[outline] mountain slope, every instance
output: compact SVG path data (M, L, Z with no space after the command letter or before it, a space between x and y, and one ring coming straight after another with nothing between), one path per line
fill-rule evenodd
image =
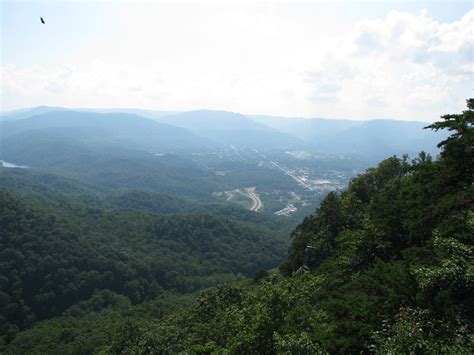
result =
M128 148L132 148L158 152L162 150L168 151L192 149L198 147L202 149L213 144L184 129L168 125L135 115L118 113L108 114L101 114L93 112L59 111L53 111L36 116L16 121L7 121L2 123L2 138L7 139L20 132L33 131L46 135L78 140L84 143L95 144L126 144Z
M2 294L0 332L5 334L16 326L24 328L38 320L57 315L76 302L89 298L96 289L109 289L126 296L134 303L155 297L165 290L174 290L180 292L190 292L203 287L236 280L244 275L251 276L257 269L275 266L284 255L284 242L277 232L259 224L245 223L233 218L223 218L203 213L181 214L161 216L144 212L90 208L83 205L64 204L59 207L51 204L33 204L6 191L0 189L1 238L1 273L0 296Z
M113 189L118 190L139 189L161 193L174 193L181 196L198 197L204 199L211 199L210 194L219 189L214 172L204 170L191 161L179 156L168 154L159 156L143 152L123 149L119 147L106 149L86 145L64 139L48 139L43 136L30 135L30 132L23 132L19 135L29 138L24 140L8 139L1 153L1 159L27 166L34 170L38 170L80 180L86 183L98 186L102 189Z
M238 146L251 147L269 147L288 146L301 144L301 141L297 138L281 132L262 124L258 123L251 119L241 114L223 111L201 110L193 111L175 114L170 116L161 118L159 122L165 122L180 127L188 129L201 136L223 144L230 144Z
M75 178L110 189L145 189L163 193L179 193L183 195L194 195L207 196L217 189L215 185L215 173L203 170L190 160L168 152L188 152L196 149L203 151L216 145L184 129L163 124L133 115L117 114L104 114L58 111L17 121L6 122L2 123L0 158L5 161Z
M55 111L66 111L87 112L91 112L107 114L115 113L128 114L132 114L151 119L156 119L174 114L180 112L170 111L148 110L144 109L124 108L96 108L92 109L90 108L70 108L46 106L40 106L31 108L21 109L0 113L0 121L7 121L25 119L45 113Z
M337 153L356 153L362 155L371 155L379 158L391 155L401 155L405 153L413 155L422 150L435 155L439 152L436 146L438 142L446 137L446 135L423 129L429 124L422 122L410 122L387 120L374 120L355 125L335 133L331 136L322 137L318 140L314 142L314 146L322 150Z
M249 117L258 122L278 130L295 136L307 142L316 141L322 138L331 136L351 127L361 124L361 121L344 120L328 119L316 118L280 117L260 115L250 115Z
M11 111L7 112L3 112L0 116L0 121L11 121L24 119L50 112L54 111L67 110L60 107L42 106L37 106L37 107L21 109Z
M474 99L468 101L469 110L460 115L443 116L444 121L431 124L432 129L448 129L453 134L439 144L442 150L438 161L423 152L411 162L391 157L354 179L342 194L330 193L313 215L307 217L294 231L288 260L280 268L284 276L265 272L256 275L254 282L208 290L191 306L161 320L130 323L121 329L110 343L111 352L126 352L150 349L155 352L175 352L276 354L285 353L311 354L315 353L346 354L374 353L379 354L468 354L474 352L474 302L472 297L474 281L474 160ZM132 333L135 340L129 341Z
M436 161L424 152L411 161L391 157L352 180L347 189L339 193L330 192L316 211L302 221L292 234L293 240L287 260L280 268L281 273L260 271L255 274L254 279L237 285L212 288L200 294L193 303L164 316L162 299L158 298L157 303L132 306L120 295L102 291L66 311L62 316L44 322L15 336L14 330L5 337L10 343L0 349L6 353L51 351L61 353L67 352L134 353L185 353L305 354L322 353L429 354L438 353L469 354L474 352L474 304L473 299L474 239L474 150L474 100L468 100L468 110L461 115L443 115L443 121L430 125L433 130L448 129L452 134L440 143L441 155ZM39 224L29 224L28 209L22 205L18 212L4 214L6 218L1 225L10 228L19 220L28 237L28 229ZM162 231L166 224L158 223L158 228L141 228L145 217L135 214L116 227L120 230L129 222L138 233L143 230ZM187 216L168 222L182 232ZM201 232L198 238L190 238L189 242L197 251L202 245ZM23 260L18 253L8 250L4 255L16 262ZM165 245L172 246L189 240L179 236ZM113 225L118 222L108 214L98 213ZM220 256L211 252L204 261ZM257 247L265 257L268 251ZM12 206L8 199L1 206ZM200 223L210 223L199 216ZM3 297L4 305L11 299ZM62 229L52 228L55 234ZM211 220L212 225L221 223Z
M270 126L281 131L298 137L305 141L307 145L320 152L328 154L349 154L379 160L387 156L407 154L415 155L422 150L435 155L439 152L435 144L448 136L443 132L435 132L423 129L429 123L412 121L384 120L358 121L344 120L288 118L265 116L250 116L257 121Z
M259 115L245 115L224 111L200 110L185 112L172 112L134 109L81 109L75 111L51 107L37 107L29 110L21 110L2 116L2 128L6 135L26 129L55 128L57 134L65 135L88 140L95 143L102 142L127 144L138 149L172 151L177 152L204 149L215 149L222 145L233 145L239 147L262 148L310 148L326 154L353 154L379 160L388 155L408 153L413 154L421 150L437 154L435 143L446 137L441 133L437 134L422 129L428 124L423 122L388 120L357 121L351 120L311 119L278 117ZM82 130L74 135L62 128L67 126ZM49 114L56 117L46 118ZM67 118L70 122L64 125ZM81 122L76 121L80 116ZM40 122L33 122L40 118Z

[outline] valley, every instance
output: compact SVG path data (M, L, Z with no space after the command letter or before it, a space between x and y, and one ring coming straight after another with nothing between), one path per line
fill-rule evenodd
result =
M0 0L0 355L430 355L474 355L474 98L470 98L474 80L474 0L438 1L412 0L270 1L102 1Z
M366 127L364 122L313 119L295 120L296 124L289 129L282 119L270 120L265 118L222 111L202 110L176 113L124 110L71 110L54 107L39 107L19 114L1 115L2 125L0 158L16 164L3 163L4 167L25 167L83 181L103 189L124 191L135 189L183 197L198 204L207 203L229 204L263 214L292 218L290 224L312 211L327 193L343 189L353 177L364 171L377 158L354 146L349 150L327 149L319 145L320 137L313 141L300 132L318 134L319 129L335 135L353 128L355 135L350 139L359 140L362 133L354 128ZM436 137L423 134L417 143L429 151L435 151L430 142ZM392 147L400 145L404 136L394 136ZM391 121L402 130L408 125L404 122ZM398 149L394 148L386 153L396 154Z
M314 144L254 121L243 115L216 111L201 111L145 118L129 112L50 110L44 107L13 119L3 116L0 134L0 196L2 220L1 256L0 269L6 279L0 278L0 308L3 316L0 320L0 331L6 344L22 347L22 337L34 337L30 331L58 323L61 329L66 318L73 317L87 327L93 322L104 322L112 335L121 332L102 311L114 317L137 317L145 321L140 314L146 309L161 317L170 309L181 309L181 301L188 304L197 301L202 289L244 283L279 267L283 271L294 266L285 263L302 261L286 257L292 252L295 231L333 196L343 193L352 180L363 174L375 157L358 151L332 153ZM107 334L96 343L87 341L92 347L110 341ZM80 326L69 330L78 337L83 330ZM98 307L97 316L90 317L90 307Z

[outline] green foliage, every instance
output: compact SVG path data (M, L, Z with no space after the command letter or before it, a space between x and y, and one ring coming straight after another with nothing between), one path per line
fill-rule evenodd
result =
M454 288L457 293L469 293L474 291L474 247L463 243L453 238L446 238L436 237L433 242L435 251L438 255L438 261L437 265L420 268L413 271L422 290L434 290L438 288Z
M134 211L100 209L71 204L58 206L49 204L32 204L8 192L0 190L0 334L5 335L8 343L19 330L29 327L37 321L60 315L66 309L75 305L69 312L81 313L82 301L89 299L96 290L111 290L124 296L124 302L140 303L158 296L166 290L174 290L183 293L221 284L235 282L253 274L259 269L274 267L282 260L285 246L283 239L276 231L264 226L265 222L258 225L202 213L158 215Z
M0 345L0 352L8 354L29 354L33 353L43 354L47 353L60 354L80 354L109 352L111 348L110 344L116 342L125 348L127 341L133 329L147 329L153 327L153 323L164 316L184 307L195 299L195 295L188 295L184 296L173 293L165 293L152 301L133 306L122 296L106 290L97 292L88 300L79 303L79 308L75 305L64 312L62 316L39 322L31 328L20 333L10 342L6 348ZM126 339L121 339L117 336L123 333L127 335Z
M399 313L396 315L394 324L384 323L381 330L374 333L374 343L370 347L375 354L470 354L474 348L474 337L470 332L468 324L463 320L459 319L451 320L439 320L437 317L426 310L420 309L400 308Z
M0 194L2 205L2 271L0 300L6 353L43 352L48 348L64 352L114 354L185 353L305 354L310 353L353 354L363 353L420 354L445 353L469 354L474 352L473 249L474 223L473 100L468 100L468 110L461 114L443 116L444 121L431 124L432 129L446 129L455 133L439 144L443 151L436 161L422 151L416 159L391 157L354 179L343 193L329 193L314 214L306 218L292 233L293 241L280 275L257 270L271 267L279 256L279 239L270 237L279 226L268 220L261 220L265 227L259 227L249 215L248 225L201 213L158 216L142 212L106 210L81 206L69 207L59 212L52 207L35 207L7 193ZM138 303L164 293L164 288L185 292L220 283L235 281L239 274L254 276L253 280L208 289L200 293L192 304L177 303L171 312L165 312L166 302L154 301ZM58 314L64 289L69 296L62 307L63 316L38 323L27 331L17 332L39 318ZM84 295L71 300L71 289ZM55 264L62 260L74 260L70 265ZM88 331L91 340L82 342ZM235 218L240 212L228 211ZM72 319L77 327L67 326Z
M145 349L139 344L152 344L152 350L158 353L171 351L176 352L188 351L204 353L208 352L243 353L257 354L278 352L283 353L293 353L322 352L318 339L332 330L326 323L327 317L325 313L311 306L313 292L318 289L321 279L309 274L301 273L293 278L287 279L274 275L268 278L256 288L250 285L238 287L226 286L204 292L193 306L168 317L143 333L131 344L127 344L126 348L120 346L123 338L129 339L125 331L118 335L118 339L112 345L119 353L131 349L140 352Z
M257 278L258 282L210 290L204 293L196 304L161 320L134 342L137 351L144 351L140 344L152 344L151 348L158 353L168 351L179 352L272 354L277 353L399 353L403 354L470 353L474 352L473 333L473 212L472 113L471 109L460 115L445 116L446 123L431 125L434 129L447 128L457 132L441 144L443 150L439 159L435 161L423 152L413 161L391 157L353 180L342 194L330 193L315 213L304 220L294 231L288 259L280 268L286 277L273 275Z
M268 271L266 270L260 269L262 270L257 270L257 271L254 276L253 280L256 282L257 282L268 277L269 275Z

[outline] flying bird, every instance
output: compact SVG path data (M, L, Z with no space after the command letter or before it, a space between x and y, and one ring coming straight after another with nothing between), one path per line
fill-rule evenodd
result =
M44 24L45 24L45 22L43 18L41 17L40 16L41 23Z

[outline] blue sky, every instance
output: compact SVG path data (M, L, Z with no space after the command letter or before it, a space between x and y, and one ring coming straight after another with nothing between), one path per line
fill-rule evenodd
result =
M203 108L276 115L359 119L384 118L434 120L442 113L462 110L465 97L472 95L474 34L472 2L454 1L335 1L287 2L214 1L168 2L52 1L14 2L2 1L1 6L1 108L6 109L44 105L75 107L134 107L169 110L185 110ZM40 23L39 16L45 17L46 25Z

